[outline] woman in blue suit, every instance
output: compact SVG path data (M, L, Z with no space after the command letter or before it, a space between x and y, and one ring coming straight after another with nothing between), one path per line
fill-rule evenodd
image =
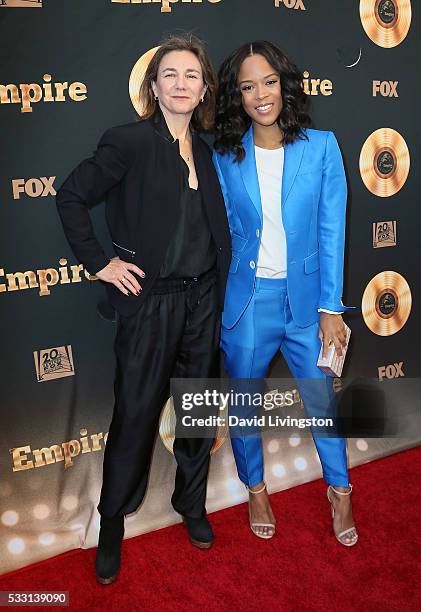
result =
M316 366L321 344L325 355L332 341L339 356L345 343L345 331L341 313L352 308L343 305L342 297L347 187L340 151L333 132L309 129L310 120L305 110L306 97L302 84L303 75L286 55L271 42L259 41L243 45L224 61L219 72L220 89L217 114L214 162L224 194L232 240L232 260L228 279L222 323L221 345L225 355L225 367L230 378L263 379L274 356L280 350L297 382L308 416L326 414L334 396L332 379ZM355 545L358 537L352 514L345 438L314 436L332 509L334 535L345 546ZM275 534L275 522L263 477L263 455L260 435L249 436L236 432L232 444L239 476L249 491L249 512L251 529L257 536L268 539ZM305 380L317 379L317 392L312 394L301 383Z

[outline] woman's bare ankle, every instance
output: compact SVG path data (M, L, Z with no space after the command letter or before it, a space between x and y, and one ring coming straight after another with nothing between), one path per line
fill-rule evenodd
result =
M251 490L251 491L256 492L266 488L264 481L263 481L255 485L247 487Z

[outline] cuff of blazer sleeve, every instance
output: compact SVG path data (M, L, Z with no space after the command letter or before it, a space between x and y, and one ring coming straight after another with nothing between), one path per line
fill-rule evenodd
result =
M325 312L331 314L343 314L344 311L334 311L323 308L318 308L318 312Z
M106 266L109 264L110 260L111 259L102 253L94 258L92 258L84 264L86 269L91 275L95 275Z
M318 305L318 310L320 313L320 310L325 310L330 311L336 313L342 313L349 310L353 310L357 308L358 307L352 306L345 306L342 302L342 301L338 303L321 301Z

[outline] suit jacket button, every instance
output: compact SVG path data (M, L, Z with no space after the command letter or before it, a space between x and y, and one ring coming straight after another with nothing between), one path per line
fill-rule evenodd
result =
M255 267L255 263L252 259L249 264L250 266L250 268L254 269Z
M258 229L256 229L256 237L259 237L260 235L260 230Z

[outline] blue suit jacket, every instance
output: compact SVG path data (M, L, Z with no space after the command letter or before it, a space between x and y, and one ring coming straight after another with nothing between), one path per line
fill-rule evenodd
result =
M317 321L319 316L318 307L338 312L356 308L343 305L342 300L347 187L342 157L333 132L305 129L308 140L297 139L293 144L285 146L281 206L287 249L287 285L288 297L293 318L298 326L305 327ZM255 157L253 131L251 126L242 139L246 155L242 162L236 163L232 154L221 155L215 152L213 158L224 195L232 240L232 259L228 277L222 323L227 328L232 328L246 308L253 294L262 228L262 209Z

